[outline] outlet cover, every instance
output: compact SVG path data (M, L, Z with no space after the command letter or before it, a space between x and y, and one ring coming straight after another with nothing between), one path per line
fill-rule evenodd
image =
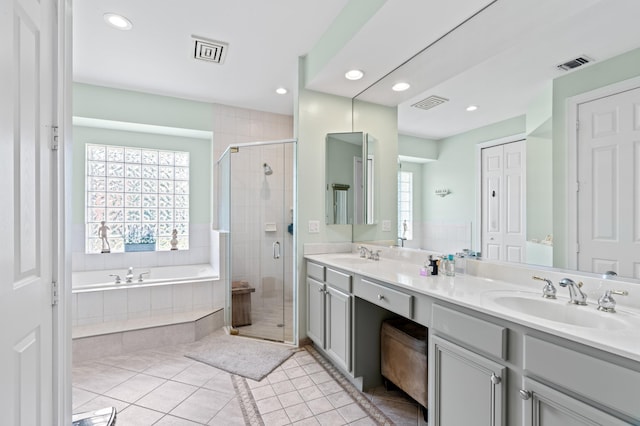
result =
M382 223L382 231L385 232L390 232L391 230L391 221L389 220L383 220Z
M319 233L320 231L320 225L319 221L315 220L309 220L308 223L308 233Z

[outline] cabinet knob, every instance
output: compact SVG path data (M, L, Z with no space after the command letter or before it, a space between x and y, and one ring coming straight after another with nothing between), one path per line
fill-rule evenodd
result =
M491 379L491 381L493 385L497 385L501 383L501 378L498 376L494 374L492 374Z
M531 397L531 392L523 389L519 390L520 397L524 400L529 400Z
M384 296L380 294L377 295L378 300L383 300L384 298Z

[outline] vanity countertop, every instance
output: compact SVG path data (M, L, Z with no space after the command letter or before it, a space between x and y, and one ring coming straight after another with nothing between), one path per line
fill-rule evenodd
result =
M420 276L420 265L393 259L384 259L376 261L359 258L357 254L340 253L304 255L306 259L396 286L400 289L404 289L468 308L537 330L590 346L640 362L640 310L619 304L615 314L597 311L597 300L590 297L587 306L569 305L567 312L580 309L580 319L586 315L590 323L587 327L559 321L554 321L520 312L516 309L505 307L495 302L495 296L524 295L537 303L547 303L566 304L568 300L568 289L558 287L558 300L550 300L541 298L543 283L537 281L511 282L463 274L452 277L442 275L432 276ZM538 301L536 294L541 297Z

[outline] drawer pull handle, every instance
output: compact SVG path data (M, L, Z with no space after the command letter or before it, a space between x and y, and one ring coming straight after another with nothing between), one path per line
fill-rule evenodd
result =
M501 378L498 376L494 374L492 374L491 379L491 381L493 385L497 385L501 383Z
M519 390L520 397L524 400L529 400L531 397L531 392L523 389Z
M378 300L384 300L385 298L383 295L379 294L377 296Z

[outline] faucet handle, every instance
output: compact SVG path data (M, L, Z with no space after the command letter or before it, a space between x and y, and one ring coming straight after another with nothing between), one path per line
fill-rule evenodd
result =
M551 280L549 279L533 275L532 279L546 282L545 286L543 288L543 293L542 297L545 298L552 299L556 299L556 295L557 291Z
M376 250L376 251L371 253L371 256L373 260L378 261L380 260L380 255L382 252L382 250Z
M120 284L121 283L121 279L119 275L117 274L109 274L110 277L115 277L115 282L116 284Z
M598 310L604 312L615 313L616 311L615 309L616 303L615 299L611 295L613 294L627 296L629 291L621 290L606 290L604 294L598 300Z

